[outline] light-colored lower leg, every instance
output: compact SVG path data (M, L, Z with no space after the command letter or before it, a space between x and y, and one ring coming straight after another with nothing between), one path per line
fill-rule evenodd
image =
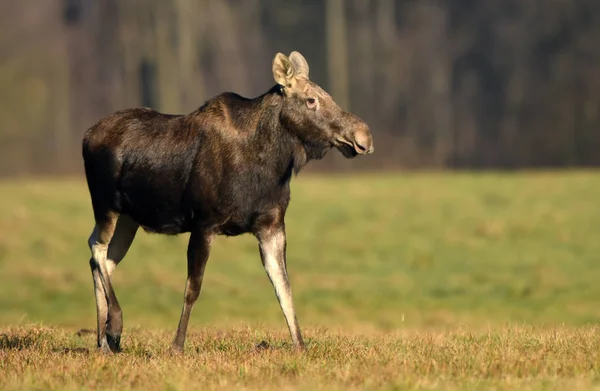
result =
M90 263L93 278L97 315L97 347L104 351L110 351L106 336L106 327L108 316L108 301L106 292L102 281L100 265L106 262L106 257L108 248L108 244L100 243L100 227L96 225L88 241L89 246L92 253L92 257Z
M108 307L106 297L97 267L95 266L95 262L92 257L90 260L90 264L92 271L96 304L97 316L97 347L105 351L110 351L106 338L106 325L108 317Z
M293 344L299 348L304 348L304 344L295 312L292 296L291 287L288 278L285 261L286 241L285 232L282 230L272 230L262 233L259 237L260 249L262 261L269 278L274 288L278 301L283 312L290 332Z
M97 314L97 335L98 347L104 350L109 350L108 343L106 337L106 331L109 319L108 314L108 307L107 296L101 281L99 268L96 265L96 263L93 258L89 260L92 271L96 304ZM107 270L109 278L110 279L114 270L124 255L125 255L126 249L125 250L121 257L116 260L108 259L106 261Z
M98 347L104 350L112 346L107 334L107 324L114 310L114 305L118 306L110 281L107 262L107 258L109 245L115 231L117 216L112 216L107 221L96 225L88 241L92 254L92 258L90 262L93 277L96 300L97 312L97 327ZM121 308L117 308L119 313Z
M111 276L116 267L123 259L127 253L134 239L139 226L127 215L120 215L118 219L114 233L109 243L106 262L106 270L108 277L110 288L106 293L114 299L107 302L113 304L108 307L107 334L109 344L113 350L120 350L120 338L122 333L123 325L122 311L114 293L112 286ZM110 337L112 339L112 346Z

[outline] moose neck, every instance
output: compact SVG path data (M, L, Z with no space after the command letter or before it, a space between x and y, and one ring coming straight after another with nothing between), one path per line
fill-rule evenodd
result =
M276 85L266 93L254 99L262 109L260 119L257 125L256 133L257 139L262 145L260 149L265 155L267 166L279 175L283 181L288 181L293 173L297 174L311 159L310 147L301 141L299 137L292 130L287 128L282 122L280 116L284 102L284 98L280 86Z

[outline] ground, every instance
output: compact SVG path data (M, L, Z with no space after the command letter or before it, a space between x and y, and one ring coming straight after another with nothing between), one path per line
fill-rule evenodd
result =
M600 316L600 172L566 171L559 172L362 174L331 177L301 174L293 180L291 205L288 214L288 267L300 324L309 346L306 354L291 351L287 329L273 291L260 262L256 242L252 237L218 238L208 264L202 294L193 312L184 356L173 356L166 350L174 335L181 308L185 278L185 251L187 236L165 237L141 232L112 280L124 312L123 353L111 357L96 353L94 344L95 308L87 242L93 223L87 190L82 180L6 180L0 184L0 389L365 389L587 389L600 387L600 338L597 327ZM263 340L269 347L256 349Z

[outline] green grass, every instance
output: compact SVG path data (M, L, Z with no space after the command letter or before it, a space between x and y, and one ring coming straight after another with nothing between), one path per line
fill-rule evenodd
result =
M259 258L256 241L250 236L217 239L207 267L203 290L192 315L186 353L207 364L216 357L228 368L208 375L210 388L265 388L259 381L264 376L271 388L344 389L348 387L457 388L590 388L597 383L599 341L595 327L600 317L600 171L509 173L437 173L336 176L301 175L292 182L292 201L287 215L289 272L300 325L311 341L308 356L298 356L287 349L288 336L283 316ZM59 353L55 349L75 346L94 348L93 336L73 337L75 330L95 327L95 309L87 239L94 225L85 182L73 180L26 180L0 182L0 333L6 334L0 348L0 372L20 374L0 378L0 388L45 387L35 380L36 357L83 365L102 362L107 370L95 369L96 386L71 371L44 375L51 387L68 388L119 387L119 376L109 370L118 364L160 369L147 379L164 379L153 386L178 389L200 378L203 366L186 357L181 363L183 384L168 375L181 361L162 356L174 334L181 309L186 272L186 235L167 237L139 233L127 257L115 272L113 282L124 313L124 354L116 358L101 358L92 353ZM9 349L8 339L43 329L42 346L32 345L16 351ZM277 347L257 355L250 350L264 338ZM124 375L125 388L148 388L143 381ZM524 359L521 366L505 360L504 348ZM468 366L494 364L499 368L494 373ZM555 346L551 334L558 326L562 343ZM289 362L293 376L282 372ZM570 363L571 354L582 360ZM554 362L540 361L545 354ZM521 330L517 339L511 329ZM432 358L437 366L425 363Z

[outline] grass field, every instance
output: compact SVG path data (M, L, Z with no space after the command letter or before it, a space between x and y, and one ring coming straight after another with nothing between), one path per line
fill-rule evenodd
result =
M186 236L164 237L140 232L129 253L112 278L124 313L123 353L113 357L96 354L93 334L76 332L95 328L95 308L87 242L93 223L86 183L74 180L0 181L0 389L308 389L588 389L600 387L600 328L600 176L600 172L573 171L569 172L449 174L392 174L341 176L300 175L292 183L292 202L288 212L288 267L300 324L308 342L308 351L301 355L290 350L287 329L273 291L260 262L255 240L250 236L217 239L207 267L202 294L192 314L185 357L170 356L167 349L175 331L184 297ZM255 345L264 340L271 347L257 351Z

